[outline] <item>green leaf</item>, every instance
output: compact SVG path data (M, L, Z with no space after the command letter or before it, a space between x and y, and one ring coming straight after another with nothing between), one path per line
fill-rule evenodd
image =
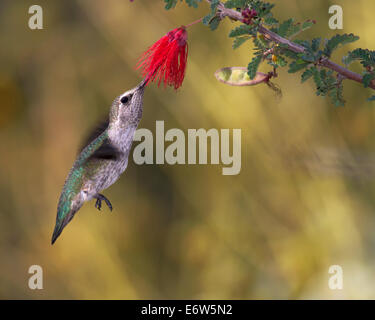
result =
M272 3L265 2L257 0L258 1L251 0L253 1L248 1L251 3L251 7L258 13L258 17L262 18L266 18L267 17L272 16L271 10L275 5Z
M168 10L175 7L178 1L179 0L164 0L165 4L166 2L165 7L165 9Z
M217 29L221 21L221 18L217 16L215 16L211 21L209 25L211 30L212 31L213 31Z
M165 9L169 10L170 9L174 8L178 2L178 0L164 0L165 4ZM198 8L198 4L203 0L185 0L186 4L191 7ZM183 1L181 0L180 0L181 2ZM215 2L217 1L215 0L214 0Z
M253 38L254 45L256 49L262 50L263 49L268 49L269 47L269 43L265 38L263 35L258 35L258 36Z
M230 37L235 37L243 35L247 35L251 33L252 28L251 26L243 24L230 31L229 36Z
M348 55L344 56L343 55L342 62L347 66L348 66L355 60L357 59L353 58L352 53L353 52L349 52Z
M262 60L262 55L258 55L258 56L253 57L252 61L249 63L247 68L248 72L247 72L250 78L250 79L254 79L254 76L255 78L259 66Z
M364 85L364 87L370 87L368 86L372 83L370 82L375 78L375 74L371 73L365 73L363 76L362 81Z
M281 24L280 25L277 31L277 32L280 36L284 37L288 34L289 30L291 27L293 23L293 19L291 18L285 21Z
M292 38L299 34L301 31L301 25L300 23L296 23L296 24L291 25L286 35L288 38Z
M217 7L220 2L220 0L212 0L211 3L210 7L211 9L210 13L204 17L202 21L204 23L202 24L209 25L212 21L212 20L216 15L217 11Z
M294 61L291 63L290 63L288 72L290 73L294 73L303 69L309 65L311 63L303 61Z
M191 7L198 8L198 3L202 1L203 0L185 0L186 3Z
M324 53L326 56L330 57L330 56L335 49L336 49L341 45L347 44L355 41L359 39L359 37L352 34L343 34L341 35L337 34L327 41L325 46Z
M320 36L319 38L314 38L312 41L311 47L312 51L316 52L317 51L318 51L320 46L321 40Z
M299 54L295 52L288 49L283 49L282 51L285 56L293 59L297 59L299 58Z
M229 0L224 3L226 4L224 4L226 8L243 8L251 2L248 0Z
M346 105L345 104L345 100L343 98L343 88L342 84L341 84L333 86L331 89L330 88L328 94L331 99L332 103L337 107Z
M253 80L251 80L247 72L247 67L226 67L221 69L220 69L215 72L215 77L220 81L226 84L234 86L250 86L258 84L264 82L268 75L260 72L257 72Z
M358 48L354 50L350 52L349 52L347 56L343 57L343 62L347 65L348 65L355 60L359 60L360 62L365 68L370 67L374 67L375 65L375 51L371 51L367 49L364 49Z
M317 71L315 66L310 68L309 68L304 71L301 77L301 81L302 83L304 82L314 75L315 72Z
M335 106L343 106L345 102L342 95L343 88L342 83L338 83L336 78L332 70L327 71L323 69L319 71L315 66L312 71L313 73L313 78L316 85L316 90L317 88L316 94L321 96L325 96L327 95L331 98L332 102Z
M202 22L203 24L208 26L215 15L212 15L212 13L210 13L206 15L202 20Z
M307 49L311 50L311 45L309 41L305 40L301 40L297 39L298 40L294 40L294 42L306 48Z
M277 66L283 67L287 65L288 64L287 62L282 56L278 55L276 58L276 62L273 63Z
M258 14L258 17L263 18L269 17L272 16L271 9L276 5L265 2L257 0L251 0L246 2L251 5L251 8L255 10Z
M233 49L237 49L239 47L248 40L251 38L249 37L238 37L234 39L233 46L232 44Z
M307 21L303 22L301 29L301 31L304 31L312 27L316 22L313 20L305 20Z
M313 26L315 22L311 20L307 20L301 24L301 23L292 24L288 29L288 30L285 35L285 36L289 38L293 38L297 36L297 35Z
M271 16L267 17L264 20L264 24L267 25L271 26L274 25L278 23L278 20Z
M316 57L311 52L305 51L305 53L301 55L301 59L304 61L309 62L314 62L316 61Z
M316 68L312 70L313 72L313 78L318 91L317 93L319 96L320 92L324 86L324 84L321 77L321 74L317 68Z

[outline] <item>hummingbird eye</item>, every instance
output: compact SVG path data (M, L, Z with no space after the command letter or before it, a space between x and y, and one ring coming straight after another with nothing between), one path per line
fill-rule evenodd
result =
M127 96L123 96L125 97L122 97L120 101L121 101L122 104L126 104L128 102L129 98Z
M122 100L120 100L122 104L126 104L132 97L132 94L128 94L130 95L124 96L120 99Z

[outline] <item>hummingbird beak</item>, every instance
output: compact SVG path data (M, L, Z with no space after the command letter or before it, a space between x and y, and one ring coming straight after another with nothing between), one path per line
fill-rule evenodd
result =
M137 86L137 89L143 89L146 85L148 81L147 82L147 78L143 79L141 83Z

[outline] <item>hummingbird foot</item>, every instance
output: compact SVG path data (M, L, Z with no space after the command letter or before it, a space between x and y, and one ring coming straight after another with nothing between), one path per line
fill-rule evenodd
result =
M104 200L110 210L112 211L113 208L112 207L111 203L105 196L101 194L97 194L94 198L96 198L97 199L95 205L95 206L100 212L102 205L102 200Z

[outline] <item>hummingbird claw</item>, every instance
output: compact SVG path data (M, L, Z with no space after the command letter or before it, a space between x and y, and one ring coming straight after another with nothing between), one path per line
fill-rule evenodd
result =
M99 199L97 199L95 204L95 208L97 208L100 212L101 208L101 200Z
M97 200L95 204L95 206L100 212L101 208L101 202L103 199L110 210L111 212L113 208L110 201L103 195L101 194L97 194L95 197Z

